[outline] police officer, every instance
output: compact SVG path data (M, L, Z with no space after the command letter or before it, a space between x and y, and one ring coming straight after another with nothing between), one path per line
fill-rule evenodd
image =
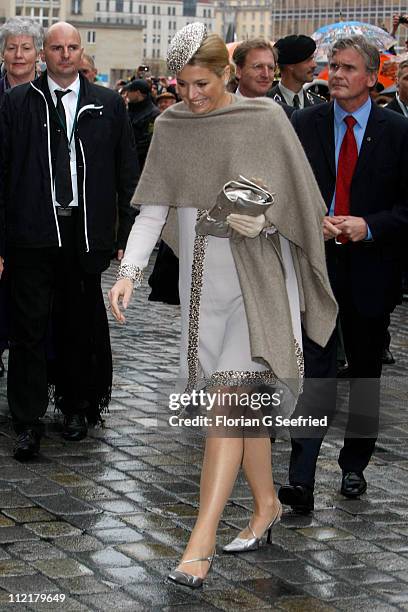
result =
M313 81L316 64L314 57L314 53L316 49L316 43L312 38L304 35L290 35L278 40L274 46L278 53L278 63L281 74L281 82L271 89L267 95L280 103L285 103L297 109L300 109L317 104L323 103L325 100L319 96L311 92L304 89L304 84L309 83Z

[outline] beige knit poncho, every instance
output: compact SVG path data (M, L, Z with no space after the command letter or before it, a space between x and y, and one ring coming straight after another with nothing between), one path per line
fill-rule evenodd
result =
M298 139L283 110L273 101L267 98L249 99L233 96L232 104L204 115L191 113L183 102L172 106L157 120L145 167L132 201L136 205L143 204L210 209L224 184L241 176L260 179L275 196L275 202L266 213L267 218L290 243L299 288L302 322L308 337L321 346L326 344L335 326L337 307L327 276L322 229L322 221L326 209L311 169ZM268 366L281 381L299 379L289 307L278 240L261 235L256 238L231 239L231 247L241 286L249 325L252 359ZM162 237L177 252L176 226L169 215Z

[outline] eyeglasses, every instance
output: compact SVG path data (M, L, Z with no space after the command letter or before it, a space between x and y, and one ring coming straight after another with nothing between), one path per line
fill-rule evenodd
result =
M250 68L254 70L256 72L262 72L266 67L268 70L268 72L270 72L274 73L276 69L275 65L271 64L257 63L250 65Z

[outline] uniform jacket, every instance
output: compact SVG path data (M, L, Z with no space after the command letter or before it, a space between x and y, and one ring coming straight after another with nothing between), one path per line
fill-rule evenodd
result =
M53 170L61 129L48 87L46 72L41 77L32 82L13 88L5 93L0 115L0 208L2 216L2 230L1 252L4 253L5 243L12 248L61 246L61 242L55 209L55 195L53 183ZM80 94L75 136L77 154L78 192L80 219L78 238L79 253L84 253L113 250L116 221L119 210L118 248L123 248L135 216L130 203L139 175L138 162L133 138L124 103L117 93L90 83L80 75Z
M304 108L315 105L325 103L324 99L310 91L304 90ZM283 104L289 105L289 102L285 98L278 84L277 83L267 94L267 96L270 97L276 101Z
M364 241L336 246L333 240L327 242L329 272L338 301L345 292L350 292L354 303L361 313L370 316L377 316L391 311L400 300L401 288L401 243L406 240L408 223L408 122L396 113L379 107L373 103L351 187L350 215L364 217L373 235L373 241ZM292 117L292 123L300 139L313 170L327 207L331 206L336 181L333 103L311 107L294 113ZM337 278L333 266L333 249L350 249L350 267L347 278Z

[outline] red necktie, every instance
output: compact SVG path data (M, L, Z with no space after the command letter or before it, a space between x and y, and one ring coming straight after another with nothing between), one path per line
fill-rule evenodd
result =
M336 182L336 191L334 213L335 216L350 215L350 192L351 184L358 158L358 151L353 129L354 125L357 123L353 116L349 115L344 118L347 128L341 146L338 162ZM336 240L340 242L347 242L347 238L341 235Z

